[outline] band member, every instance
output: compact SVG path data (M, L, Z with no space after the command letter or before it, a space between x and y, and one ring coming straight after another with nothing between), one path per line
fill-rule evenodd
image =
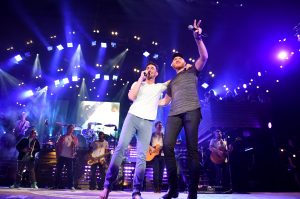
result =
M153 172L153 176L154 192L157 193L161 192L163 176L164 166L165 166L164 161L164 155L162 151L163 143L163 131L162 133L163 128L162 123L161 121L157 121L155 124L155 132L153 132L150 145L150 151L155 155L152 161Z
M223 139L222 134L222 132L218 129L214 131L214 138L210 140L209 149L211 152L210 158L212 162L213 162L215 166L216 176L216 185L219 186L224 186L225 180L226 163L228 162L227 155L228 150L227 141Z
M113 155L107 172L103 190L100 194L100 199L107 199L113 183L116 179L119 171L119 168L123 160L125 150L126 150L133 136L136 136L137 142L137 154L135 170L133 182L133 189L132 198L137 199L141 198L141 194L146 166L146 152L150 143L152 126L157 114L158 103L161 95L166 89L168 82L164 83L155 83L155 80L158 74L158 66L154 63L147 63L146 70L142 71L138 81L134 82L128 94L129 99L133 101L133 102L124 121L123 128L122 128L118 144Z
M55 181L55 185L52 189L60 188L61 187L62 171L64 164L67 170L67 187L72 190L75 190L74 185L74 178L73 180L74 172L74 164L73 166L75 156L76 154L76 148L78 145L78 138L73 134L74 132L74 125L68 125L67 128L67 133L64 135L59 137L59 138L56 144L56 155L57 161L56 170Z
M90 156L89 161L88 159L88 164L92 164L91 167L91 171L89 189L93 191L96 187L96 170L99 166L100 180L98 183L97 181L98 188L99 190L103 189L105 174L107 167L106 155L109 154L109 147L108 143L105 139L104 140L105 136L104 132L100 131L98 133L98 137L99 139L95 141L90 144L91 150ZM90 160L91 163L89 163Z
M30 122L26 120L27 114L24 112L22 112L21 117L21 119L17 121L14 129L15 135L17 139L18 140L19 140L23 137L30 126Z
M40 151L40 146L39 142L37 138L37 132L33 129L32 129L29 135L29 137L25 137L23 138L17 143L16 148L19 153L17 161L17 170L15 183L9 188L17 188L21 185L20 184L22 178L22 174L25 167L29 172L29 179L31 184L31 188L38 189L35 173L35 154Z
M160 105L168 105L171 101L171 106L166 126L166 130L163 142L164 142L163 150L165 155L165 160L167 171L169 187L168 193L161 197L164 199L170 199L173 197L178 197L178 191L177 182L178 182L176 161L174 152L174 148L177 137L183 127L185 131L188 154L189 170L190 181L188 187L188 199L196 199L199 179L200 175L200 169L198 153L198 128L201 118L202 118L201 113L197 87L198 83L198 77L200 72L203 68L208 58L208 53L201 37L202 30L200 27L200 20L198 23L194 19L194 27L195 31L193 33L196 44L198 49L199 57L196 61L194 66L188 69L185 69L186 62L185 61L182 54L178 53L173 54L173 59L171 65L177 74L171 81L168 86L167 93L164 98L160 101Z

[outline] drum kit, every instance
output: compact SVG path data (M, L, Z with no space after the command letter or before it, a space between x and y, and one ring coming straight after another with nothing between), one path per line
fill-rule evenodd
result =
M98 133L101 131L105 132L106 127L107 128L111 128L113 127L114 129L108 131L113 132L108 135L106 134L107 137L111 137L115 138L117 133L117 126L113 124L104 124L96 122L91 122L89 123L88 124L88 128L86 129L82 129L81 134L85 138L88 143L90 143L98 139Z
M107 133L106 136L111 139L115 139L116 138L118 133L117 132L118 130L116 125L114 124L104 124L97 122L89 122L88 125L89 126L85 129L84 129L80 126L75 125L74 131L78 136L79 134L81 135L86 139L87 143L90 143L98 139L98 132L102 131L104 132L108 130L106 129L109 128L108 131L110 132L109 136ZM55 123L57 126L64 127L68 126L68 124L64 124L63 122L57 122ZM112 128L114 129L111 129Z

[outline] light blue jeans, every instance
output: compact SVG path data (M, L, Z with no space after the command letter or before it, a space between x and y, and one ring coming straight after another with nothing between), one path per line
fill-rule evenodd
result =
M121 132L118 144L112 156L105 180L104 187L111 190L113 184L117 178L120 167L124 157L124 153L133 137L136 136L137 142L137 156L134 176L133 183L133 192L140 192L142 189L145 171L146 165L146 152L149 146L152 132L152 125L153 121L147 120L140 118L128 113L125 119Z

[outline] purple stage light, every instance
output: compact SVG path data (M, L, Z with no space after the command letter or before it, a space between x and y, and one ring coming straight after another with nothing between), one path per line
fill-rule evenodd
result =
M64 49L64 48L61 44L56 46L59 51L60 49L60 51Z
M104 80L109 80L109 75L104 75Z
M101 48L107 48L107 43L101 42Z
M282 52L279 52L277 57L279 58L277 59L284 60L288 59L288 53L285 51L280 51Z
M20 62L22 59L21 55L17 55L13 58L18 62Z
M23 97L26 97L24 98L29 97L30 97L34 95L34 94L32 90L28 90L24 92Z
M61 83L60 82L59 80L55 80L54 82L56 87L57 86Z
M205 89L208 88L209 85L208 84L204 82L201 86Z
M63 84L68 84L69 83L69 79L68 78L64 78L63 80Z
M78 81L78 76L72 76L72 80L73 82Z
M146 51L142 54L146 57L147 57L151 54L150 53Z
M96 74L95 77L95 79L100 79L100 74Z

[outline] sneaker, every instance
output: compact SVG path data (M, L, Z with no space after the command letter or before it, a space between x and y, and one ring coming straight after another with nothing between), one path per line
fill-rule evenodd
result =
M142 199L141 194L140 192L136 192L132 193L132 199Z
M168 199L177 198L179 194L178 191L174 191L168 190L168 192L159 199Z
M75 191L76 190L75 187L71 187L70 189L71 191Z
M19 188L19 186L20 185L14 184L9 187L10 189Z
M36 189L38 189L37 183L35 182L31 184L31 188Z

